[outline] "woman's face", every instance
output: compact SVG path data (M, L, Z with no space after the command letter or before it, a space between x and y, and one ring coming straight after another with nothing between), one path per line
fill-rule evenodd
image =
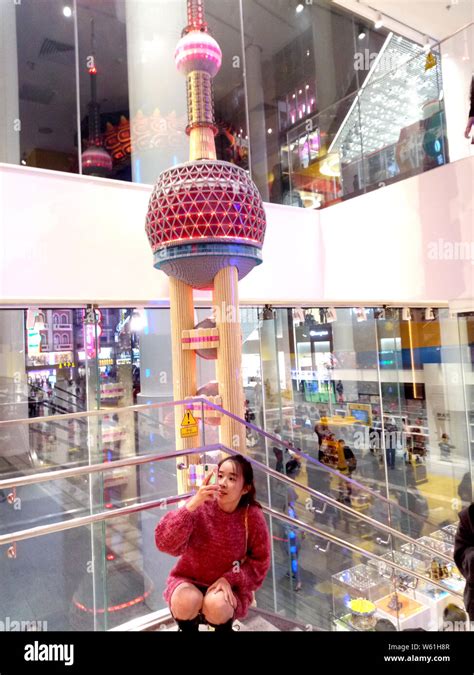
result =
M217 483L219 488L217 497L218 505L225 510L230 511L236 509L242 496L248 492L248 487L244 486L244 481L240 466L230 459L223 462L219 468L218 473L218 478Z

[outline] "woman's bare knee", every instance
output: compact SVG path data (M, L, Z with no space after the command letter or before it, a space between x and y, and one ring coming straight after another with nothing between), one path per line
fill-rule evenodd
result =
M170 602L170 608L173 615L176 619L183 620L189 620L195 618L199 613L203 604L203 595L193 584L183 583L178 586L173 593Z
M223 592L216 594L212 593L205 596L202 607L203 613L207 621L212 624L223 624L230 620L234 614L234 608L225 600Z

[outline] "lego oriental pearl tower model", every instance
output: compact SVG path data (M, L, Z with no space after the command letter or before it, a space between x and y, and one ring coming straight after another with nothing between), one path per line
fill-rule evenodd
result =
M202 0L187 0L187 24L175 50L176 67L187 79L188 124L186 131L190 139L190 161L164 171L159 175L150 199L145 228L154 256L154 266L169 275L172 346L173 392L176 401L196 396L196 353L207 358L216 357L216 373L218 384L218 399L223 408L242 418L245 414L241 371L241 339L238 290L238 282L262 261L261 250L264 238L266 222L261 196L246 171L230 163L216 159L214 110L212 79L219 71L223 55L218 44L208 31ZM212 289L215 330L194 328L193 289ZM223 415L220 431L222 443L237 450L245 451L245 431L241 424ZM175 419L177 450L196 447L198 438L180 438L179 431L184 409L175 409Z

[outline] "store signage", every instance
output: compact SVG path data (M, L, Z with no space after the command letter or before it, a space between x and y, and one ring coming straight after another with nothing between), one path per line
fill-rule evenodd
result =
M30 357L39 355L41 352L40 345L41 347L41 335L39 331L32 328L28 330L28 354Z
M95 358L97 354L97 344L99 341L102 331L102 314L100 310L92 307L88 307L84 314L83 322L84 326L84 339L85 351L89 359ZM96 336L97 338L97 342L96 344Z
M62 362L58 364L59 369L66 368L75 368L76 366L75 362L73 361L65 361L67 362Z

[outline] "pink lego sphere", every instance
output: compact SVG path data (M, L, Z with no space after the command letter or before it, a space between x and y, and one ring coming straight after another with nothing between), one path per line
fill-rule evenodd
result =
M173 167L161 172L150 198L146 223L146 231L154 256L155 267L195 288L210 288L217 272L225 267L232 266L237 267L239 279L244 278L252 268L262 262L261 249L264 241L266 221L262 200L257 188L245 170L226 162L218 160L197 160Z
M184 75L188 75L191 71L203 71L214 77L218 72L221 66L222 60L222 53L219 45L213 37L206 32L196 31L191 31L182 37L176 46L175 55L175 61L178 71Z

